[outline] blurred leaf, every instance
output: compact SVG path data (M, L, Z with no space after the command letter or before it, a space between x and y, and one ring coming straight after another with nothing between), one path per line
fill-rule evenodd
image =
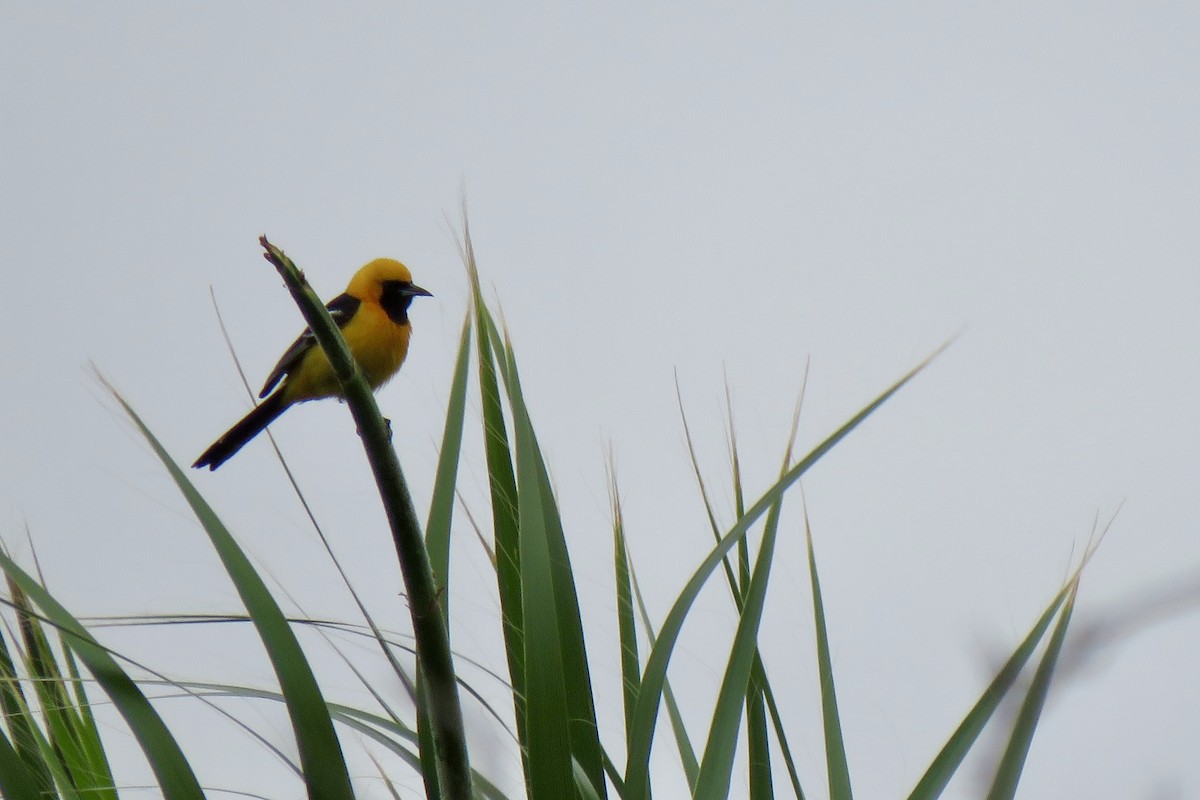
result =
M908 800L933 800L941 795L986 724L993 715L1048 629L1056 614L1070 593L1072 584L1068 584L1056 595L1032 629L1002 667L971 710L950 737L910 795Z
M1078 587L1078 576L1072 584L1051 639L1040 662L1014 725L1011 737L999 764L993 785L988 795L988 800L1011 800L1015 797L1017 787L1048 692L1058 658L1061 654L1071 616Z

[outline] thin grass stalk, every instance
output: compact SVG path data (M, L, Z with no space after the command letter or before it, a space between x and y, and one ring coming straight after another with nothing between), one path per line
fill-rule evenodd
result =
M804 795L772 689L760 654L756 652L751 685L756 692L760 692L773 727L795 795L799 800L803 800ZM719 545L721 534L702 474L683 403L677 375L675 378L676 397L693 474L696 481L714 539ZM739 518L744 512L744 500L728 385L726 395L729 424L729 441L733 474L736 513ZM723 565L731 596L740 615L743 602L740 586L748 583L748 568L743 566L741 582L736 577L727 557ZM789 457L795 441L808 373L807 361L794 416L787 450ZM751 764L765 762L769 759L769 750L762 749L763 739L758 732L751 735ZM750 784L752 800L755 794L762 794L766 783L752 778ZM677 740L680 728L668 694L668 711L673 713L672 720ZM742 558L741 554L744 550L745 539L739 545L739 561L742 566L748 564L748 555ZM754 702L748 694L748 722L752 716L749 705ZM684 758L685 765L695 761Z
M748 695L748 687L756 652L756 639L763 611L778 530L778 520L781 504L781 498L771 507L757 558L745 587L744 603L712 721L703 759L695 797L707 800L719 800L728 795L742 709Z
M733 413L731 393L726 375L725 384L725 394L727 421L727 431L732 487L734 499L735 518L740 518L745 512L745 500L739 451ZM749 586L751 567L750 562L749 543L745 537L738 542L738 580L739 610Z
M747 710L747 731L750 761L750 787L753 798L768 798L772 796L767 730L761 690L754 680L755 665L761 663L757 640L777 538L783 499L781 494L769 509L758 554L752 572L749 566L749 550L738 556L742 567L740 617L711 725L695 797L716 800L728 795L743 703ZM744 513L744 494L731 403L727 389L726 397L729 414L729 436L735 504L740 518ZM786 474L791 463L799 417L798 405L780 469L780 477ZM747 542L743 536L739 548Z
M283 702L286 698L279 692L268 692L233 686L179 681L169 679L148 666L98 644L111 656L141 670L154 678L139 678L138 686L163 686L179 690L178 694L157 694L154 700L165 700L180 696L196 699L261 745L303 781L304 773L300 766L267 738L237 717L208 699L214 696L248 698L263 698ZM29 609L27 613L39 624L52 627L64 634L62 626L53 619ZM47 754L52 754L50 742L41 737L36 727L32 730L38 738L38 747ZM60 786L71 784L69 777L64 773L55 772L56 776L61 777ZM71 667L70 672L81 685L84 680L79 674L77 668ZM92 727L98 748L104 746L93 723ZM65 654L69 666L75 661L70 649ZM13 601L0 598L0 602L17 609ZM80 709L92 718L90 702L86 708ZM70 638L61 635L64 647L69 646ZM111 704L119 709L121 701L113 700ZM52 770L57 769L57 762L51 762ZM46 679L31 676L30 681ZM103 682L93 678L97 684L103 686ZM248 617L241 621L253 621ZM303 620L291 620L298 623Z
M663 696L680 760L689 788L689 794L695 792L699 774L700 765L695 749L687 732L681 711L669 680L664 675L663 688ZM639 614L650 648L653 649L657 641L655 629L650 619L632 564L630 564L630 575ZM627 742L632 741L632 737L627 736ZM641 690L639 677L639 695ZM649 786L646 791L649 798Z
M784 758L784 761L796 800L805 800L805 795L802 788L786 734L783 726L781 717L773 693L769 684L764 682L764 690L763 695L771 719L774 732ZM763 673L763 666L760 658L755 665L755 674L757 680Z
M690 462L715 544L719 544L721 540L721 529L717 522L716 517L701 470L683 403L682 396L677 373L675 383L676 398ZM741 597L741 590L731 563L725 558L722 564L731 593L740 613Z

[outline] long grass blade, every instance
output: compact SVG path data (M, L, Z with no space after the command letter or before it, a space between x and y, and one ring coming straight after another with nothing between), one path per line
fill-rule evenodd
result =
M575 781L575 786L579 800L602 800L603 795L592 782L582 765L576 760L572 758L572 771Z
M690 793L696 790L700 766L695 750L687 731L680 708L676 699L669 680L664 679L663 688L663 697L676 746ZM631 565L630 573L639 615L650 646L654 647L656 640L656 634L645 605L636 576Z
M646 797L649 755L653 740L659 704L668 664L686 616L703 586L731 548L788 488L840 441L889 399L945 349L946 343L885 391L811 451L760 497L734 525L697 569L680 594L664 622L658 639L652 650L645 669L635 715L634 734L629 743L625 779L628 800L642 800Z
M537 605L539 618L549 613L524 595L532 590L546 602L553 602L555 630L547 631L525 619L525 627L526 703L538 692L531 682L536 669L530 662L532 651L528 637L537 634L545 645L553 638L558 650L556 659L537 667L537 674L546 677L549 669L562 669L571 754L590 776L597 791L604 794L603 767L604 754L599 742L580 613L561 521L544 458L541 453L523 398L512 348L503 337L487 309L483 307L478 323L487 333L488 345L497 357L497 372L503 381L512 414L517 456L520 576L523 616ZM530 548L546 548L552 583L545 585L532 577L538 570L527 570L523 562ZM522 741L532 741L532 719ZM561 775L562 765L555 761L550 769ZM532 763L532 746L523 750ZM536 768L531 766L527 774L535 774Z
M439 800L443 795L436 755L436 745L430 711L428 707L428 695L425 691L421 668L419 662L416 669L416 706L418 751L420 764L419 771L424 784L426 799Z
M14 562L7 554L0 550L0 567L64 634L69 645L80 658L122 715L141 746L167 800L203 800L203 792L185 756L167 727L137 685L112 657L55 598Z
M478 360L478 371L485 454L489 479L498 592L501 606L503 632L513 698L515 723L519 741L526 741L525 648L516 478L512 451L507 430L498 377L498 360L488 331L494 324L483 300L473 248L464 212L462 242L464 259L471 285ZM522 748L521 755L527 785L530 777L526 750Z
M746 588L742 610L711 725L694 797L698 800L723 800L728 794L743 706L747 699L751 673L757 654L757 635L763 612L778 529L779 501L772 507L752 573L743 584Z
M805 800L798 773L777 705L770 684L763 681L764 688L763 695L771 719L774 732L784 758L784 762L792 785L793 793L797 800ZM756 667L756 676L763 671L761 659Z
M72 787L87 788L91 777L85 748L80 736L79 722L62 673L57 662L48 636L28 605L28 598L10 579L9 585L18 614L18 623L27 656L28 670L39 704L51 747L71 781ZM111 787L111 776L106 783Z
M449 568L451 523L456 496L457 472L464 428L470 349L471 319L470 314L464 319L447 408L446 418L425 533L431 569L435 583L440 589L440 601L438 605L448 632L450 624ZM438 773L433 724L419 664L416 681L417 729L420 737L421 771L428 798L440 798L442 794Z
M89 774L83 785L87 786L86 793L96 800L117 800L117 794L111 768L102 742L89 699L86 694L84 683L74 656L59 634L63 647L63 659L71 686L74 692L74 709L77 721L78 735L88 766Z
M390 720L372 715L367 715L357 709L331 704L330 711L339 722L381 745L399 757L415 771L422 769L422 759L401 741L414 742L418 739L416 735L395 725ZM474 796L483 800L509 800L507 795L478 771L472 769L472 781Z
M750 675L745 698L746 712L748 768L748 780L750 800L769 800L774 797L774 790L770 759L770 749L768 733L768 716L765 703L763 687L758 677L758 672L755 668Z
M782 507L782 496L770 506L758 555L752 571L749 566L749 553L745 536L739 542L739 586L743 587L739 621L711 725L697 787L693 797L714 800L725 797L729 791L743 704L747 711L748 754L750 759L750 785L752 798L770 798L773 794L769 758L769 748L761 685L755 680L756 666L761 666L757 640L774 553ZM727 386L726 396L729 422L729 441L735 502L739 517L744 516L744 496L732 408ZM781 468L781 476L786 473L791 461L799 415L797 409Z
M570 722L567 710L567 689L559 637L560 622L553 589L554 580L545 521L541 511L541 483L536 474L534 455L521 421L516 421L518 491L520 514L520 553L524 630L524 648L527 723L524 743L529 763L529 795L532 800L555 800L572 797L575 791L572 767Z
M1056 664L1061 653L1072 614L1078 586L1078 576L1072 584L1047 648L1040 662L1014 725L1010 739L998 766L996 775L987 800L1012 800L1016 794L1017 787L1050 686Z
M308 793L312 800L350 799L354 797L344 757L320 689L302 649L283 613L247 557L212 509L131 407L114 391L115 397L138 427L178 487L212 542L254 623L280 684L295 735Z
M49 796L54 786L54 779L50 766L43 757L39 742L42 738L40 730L35 725L8 642L4 632L0 630L0 709L8 728L0 727L0 796ZM24 603L13 603L18 615L26 613ZM9 580L10 590L15 599L18 595L19 589ZM7 731L11 741L4 736Z
M600 747L579 606L563 529L546 466L525 404L511 347L506 349L508 398L512 409L516 444L522 592L525 628L529 757L532 775L538 780L545 769L545 795L532 786L531 797L556 800L570 791L566 779L572 780L572 761L578 763L599 795L604 796L603 755ZM550 743L549 737L565 734L565 739ZM535 748L535 738L542 739L540 748ZM567 746L565 760L562 747Z
M68 793L96 790L102 798L113 797L112 778L102 754L93 769L89 756L97 748L88 746L87 738L91 735L84 727L68 689L67 682L45 630L29 601L18 585L10 578L8 582L24 646L27 672L41 711L41 717L48 736L39 756L52 770Z
M614 563L622 685L622 697L627 739L631 728L633 711L636 704L641 675L629 558L624 532L624 519L614 471L610 465L610 494L612 510L614 550Z
M822 713L826 750L826 760L830 800L851 800L852 792L848 765L837 705L826 622L812 538L806 515L805 525L812 592L822 704Z
M727 440L730 461L731 481L734 500L735 518L740 518L745 512L745 496L743 487L741 466L730 387L726 375L725 392L727 423ZM750 564L749 543L744 536L738 543L738 579L737 584L743 599L751 578L750 573Z
M987 723L992 717L1042 639L1071 590L1071 585L1067 585L1055 596L1036 623L998 672L967 715L952 734L908 797L908 800L935 800L941 795Z
M770 760L768 709L773 713L777 712L760 652L755 646L746 693L748 779L750 800L773 800L774 786ZM726 382L726 395L737 507L739 517L744 513L744 499L741 490L741 477L729 387ZM806 362L804 377L796 404L780 473L786 472L790 465L797 437L807 380L808 367ZM779 738L781 751L794 784L794 790L799 794L799 785L781 722L775 718L775 729ZM777 502L768 513L767 530L773 532L777 528L782 504ZM743 585L748 585L749 575L743 577Z
M456 479L464 428L471 336L471 317L464 319L448 402L446 418L426 528L426 542L435 581L442 590L440 608L449 626L449 597L445 589L449 584L449 556L451 521L455 498Z
M677 374L675 384L677 402L690 462L693 473L714 541L719 546L721 538L721 532L711 500L703 477L686 413L684 409L682 396ZM741 597L741 590L732 565L728 558L723 558L722 565L730 591L740 613Z
M49 795L49 790L43 782L40 775L28 769L26 762L8 739L0 734L0 796L17 800L38 800Z

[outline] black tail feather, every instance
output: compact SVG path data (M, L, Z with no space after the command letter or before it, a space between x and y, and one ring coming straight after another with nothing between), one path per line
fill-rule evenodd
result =
M211 470L215 470L235 454L247 443L274 421L290 404L284 401L283 391L276 391L231 428L207 449L192 466L196 468L207 467Z

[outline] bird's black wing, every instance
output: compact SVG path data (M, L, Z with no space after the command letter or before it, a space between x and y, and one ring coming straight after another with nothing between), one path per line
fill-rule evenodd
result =
M311 329L306 329L285 352L266 380L259 397L264 398L270 393L284 376L292 371L311 348L318 345ZM358 298L348 294L343 294L328 303L326 307L339 328L343 328L355 314L361 302Z

